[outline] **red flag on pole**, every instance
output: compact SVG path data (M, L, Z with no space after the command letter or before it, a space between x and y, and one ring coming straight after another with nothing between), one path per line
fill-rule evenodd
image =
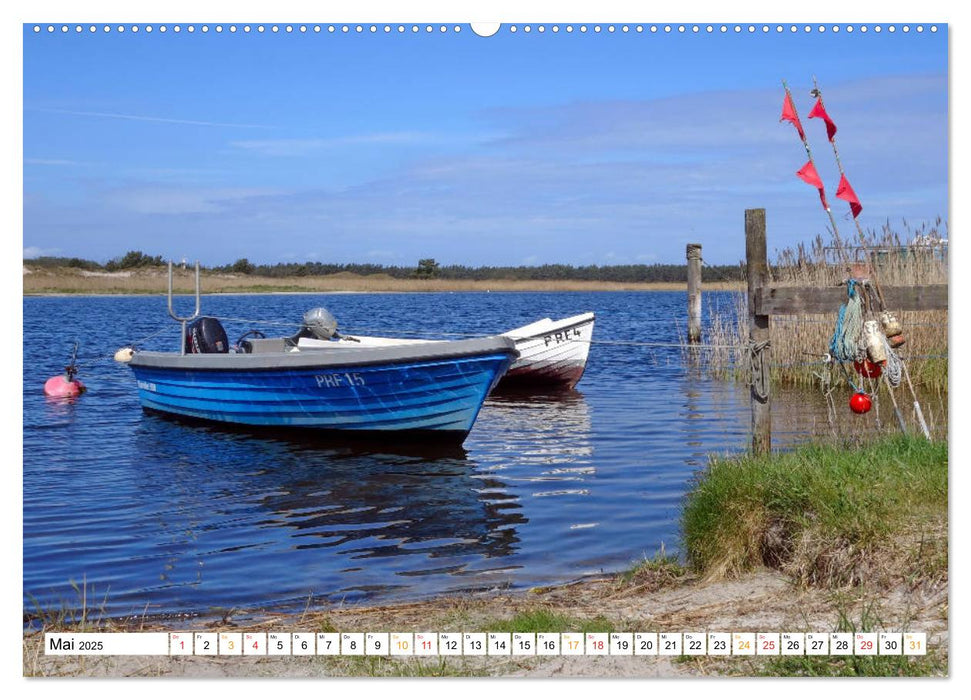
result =
M857 196L844 175L842 175L836 192L836 197L849 203L852 215L855 218L860 214L863 208Z
M812 185L818 188L823 188L823 184L812 162L810 161L805 164L805 166L796 173L798 177L808 184Z
M822 205L827 212L829 208L825 195L824 185L813 164L810 160L796 173L798 177L808 184L815 186L818 190Z
M810 118L821 118L825 121L828 139L832 142L837 131L837 127L825 110L822 103L821 98L818 98L814 106L807 116Z
M805 140L805 135L797 113L791 98L791 95L787 92L785 97L780 121L789 121L794 125L801 139Z

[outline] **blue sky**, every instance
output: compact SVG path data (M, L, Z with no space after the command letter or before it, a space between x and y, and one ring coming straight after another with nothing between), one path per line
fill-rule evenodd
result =
M259 262L318 260L412 265L422 256L457 264L615 264L683 261L685 242L702 242L709 263L735 263L744 256L743 211L750 206L767 208L770 251L824 234L828 221L813 190L794 176L807 158L793 127L779 122L785 77L791 87L842 233L853 230L846 205L833 197L838 178L822 122L808 119L812 75L820 80L846 171L865 208L860 220L866 228L948 218L948 98L947 27L908 33L831 31L758 32L671 32L587 30L508 31L483 39L461 24L462 31L379 32L291 33L214 31L146 32L142 23L139 33L70 32L23 31L24 255L67 255L106 260L131 249L218 265L243 257Z

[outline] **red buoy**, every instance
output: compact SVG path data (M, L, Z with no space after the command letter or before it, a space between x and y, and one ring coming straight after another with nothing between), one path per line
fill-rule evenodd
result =
M44 389L45 395L56 398L70 398L77 397L87 389L80 380L75 379L78 372L78 368L76 362L79 343L75 341L70 362L64 369L64 374L55 376L50 378L45 382Z
M854 367L859 374L867 378L877 378L882 374L882 369L880 364L872 362L868 359L864 359L862 362L858 360L854 362Z
M76 379L69 379L64 375L58 375L48 379L45 383L44 388L45 395L57 398L69 398L78 396L86 389L81 381Z
M868 394L858 392L851 397L849 404L852 411L858 414L864 414L870 411L872 407L872 401Z

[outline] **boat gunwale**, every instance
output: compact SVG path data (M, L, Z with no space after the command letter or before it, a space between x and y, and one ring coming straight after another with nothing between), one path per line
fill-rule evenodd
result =
M546 330L533 334L521 336L513 335L518 329L514 329L503 334L516 342L520 342L532 340L541 339L554 333L572 330L594 324L595 320L595 315L591 312L571 318L553 322L553 325ZM589 317L581 320L561 325L556 325L565 321L572 321L580 316Z
M179 354L171 352L137 351L128 364L133 368L181 371L280 371L343 368L383 365L387 366L469 359L505 353L515 361L520 356L513 339L502 335L466 340L410 345L367 347L304 348L296 352L290 351L266 353L219 353Z

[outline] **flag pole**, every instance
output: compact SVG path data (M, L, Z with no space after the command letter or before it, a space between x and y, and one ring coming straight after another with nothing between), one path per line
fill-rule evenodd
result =
M827 202L824 207L830 220L840 259L844 265L849 266L847 257L843 247L836 222L831 210ZM811 165L815 170L815 165L811 150L804 132L801 128L796 131L798 131ZM794 106L788 86L783 78L782 82L786 95L788 101Z
M851 209L851 217L856 227L862 250L866 253L867 260L872 261L871 256L864 232L856 216L852 216L852 207ZM842 179L845 179L845 172L842 165L837 145L835 140L836 134L834 133L832 137L828 139L831 144L838 169ZM871 272L872 280L880 302L884 307L884 298L878 281L875 267L872 267ZM825 104L815 76L813 76L813 81L814 87L810 94L819 100L820 105L825 113Z
M910 379L904 359L899 357L900 364L908 385L914 404L915 413L926 439L930 440L930 435L923 417L919 401ZM902 432L907 433L906 425L900 412L894 394L894 390L886 376L882 374L881 378L886 386L893 405L896 416L901 428ZM861 226L856 216L852 216L859 237L862 250L866 253L868 261L872 260L865 236ZM872 281L880 302L881 308L885 308L884 298L879 284L876 267L874 264L870 270ZM836 162L841 178L846 178L839 154L834 135L828 139L831 144ZM815 76L813 76L814 87L811 94L818 99L825 113L825 104Z
M835 159L841 178L845 178L845 173L841 161L835 139L836 137L834 132L833 138L829 140L833 150ZM865 236L856 216L853 216L853 221L857 229L861 244L865 250L867 248ZM813 80L814 87L811 94L819 100L825 112L825 106L821 92L818 87L817 81L814 75Z

